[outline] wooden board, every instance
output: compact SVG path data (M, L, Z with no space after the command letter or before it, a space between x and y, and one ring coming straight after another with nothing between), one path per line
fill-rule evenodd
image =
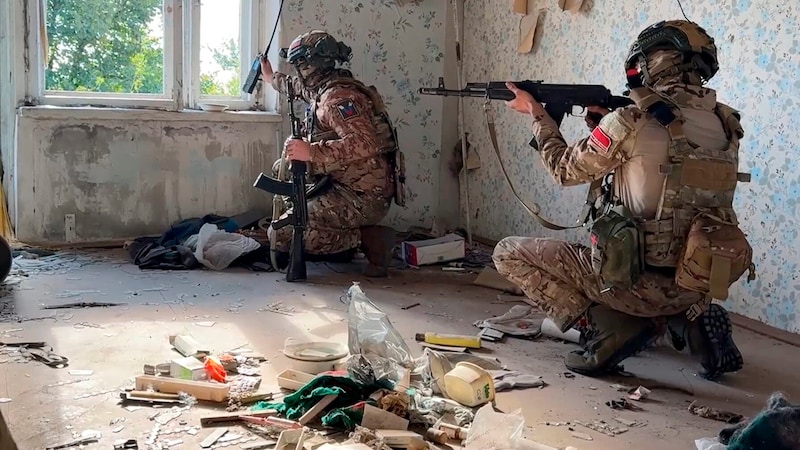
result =
M309 422L315 418L328 406L338 397L338 394L331 394L324 397L316 404L304 414L298 421L301 425L305 425Z
M227 384L199 381L184 380L158 376L141 375L136 377L135 382L135 390L140 391L148 391L150 387L159 392L176 394L183 392L192 396L198 400L202 400L216 402L224 402L227 398L229 394L229 387Z
M265 417L263 418L275 416L278 414L276 410L264 410L262 411L243 411L221 414L214 416L203 417L200 420L202 427L208 427L217 424L234 422L239 421L242 416Z

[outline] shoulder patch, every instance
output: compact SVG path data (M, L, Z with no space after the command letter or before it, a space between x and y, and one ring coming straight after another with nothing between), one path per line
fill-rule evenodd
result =
M597 125L592 132L589 137L589 141L592 146L597 150L603 153L607 153L612 143L611 137L607 134Z
M335 105L336 109L340 116L343 120L347 120L351 119L360 115L358 109L352 100L347 99L339 102Z

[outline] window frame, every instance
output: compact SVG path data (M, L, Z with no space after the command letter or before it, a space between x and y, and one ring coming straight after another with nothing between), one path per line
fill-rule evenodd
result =
M225 103L230 111L241 111L254 110L262 112L277 113L278 93L262 84L251 94L241 93L240 97L200 96L200 40L201 0L163 0L164 34L164 92L160 94L114 93L62 91L46 91L45 67L44 56L41 50L42 43L38 31L45 21L44 11L32 4L28 9L28 21L30 68L28 73L27 94L28 103L61 107L77 107L94 106L118 108L148 108L172 111L199 109L198 103ZM240 80L245 80L254 56L261 51L260 44L268 40L277 17L277 8L272 6L275 0L241 0L239 44L240 48ZM271 60L277 53L277 47L270 50Z

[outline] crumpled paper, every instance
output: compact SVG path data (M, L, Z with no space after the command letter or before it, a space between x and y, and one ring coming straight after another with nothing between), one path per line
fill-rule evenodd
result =
M473 325L479 328L490 328L513 336L532 337L538 337L541 333L542 323L547 316L546 314L540 311L534 311L532 307L525 305L515 305L506 313L500 316L476 321Z

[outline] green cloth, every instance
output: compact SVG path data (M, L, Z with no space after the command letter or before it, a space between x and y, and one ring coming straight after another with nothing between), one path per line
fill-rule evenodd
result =
M360 423L363 416L364 404L373 402L367 400L369 395L385 386L379 385L363 385L346 376L326 375L319 375L294 393L284 397L283 402L260 402L251 409L256 410L273 409L290 420L297 420L327 395L338 394L337 398L326 408L326 413L320 417L323 425L336 428L351 430Z

